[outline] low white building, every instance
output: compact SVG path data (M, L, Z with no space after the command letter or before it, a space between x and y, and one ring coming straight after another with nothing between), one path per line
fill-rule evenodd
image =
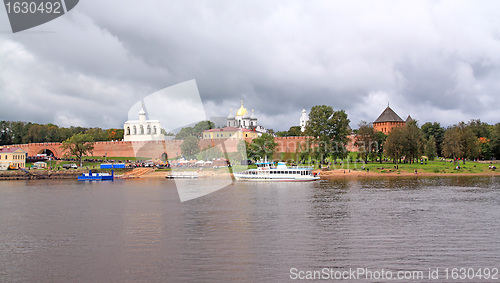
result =
M161 141L165 140L165 138L161 131L162 127L158 120L146 120L146 113L144 110L143 105L141 105L141 109L138 114L139 114L139 120L129 120L124 123L124 141Z

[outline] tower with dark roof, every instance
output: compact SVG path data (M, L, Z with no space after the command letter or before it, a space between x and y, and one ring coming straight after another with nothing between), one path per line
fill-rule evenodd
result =
M380 131L384 133L385 134L389 134L390 131L395 127L402 126L406 125L406 122L399 116L388 106L387 107L382 113L373 123L373 127L375 131Z

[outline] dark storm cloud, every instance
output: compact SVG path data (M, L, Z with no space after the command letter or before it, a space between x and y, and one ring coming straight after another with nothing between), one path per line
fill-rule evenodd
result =
M230 108L237 109L242 98L248 110L255 109L260 123L267 127L282 130L297 124L302 108L310 109L313 105L324 104L347 111L353 127L361 120L374 121L390 101L391 106L403 119L409 114L422 122L437 121L447 125L476 117L491 123L500 122L498 99L500 67L499 17L500 5L496 2L483 2L479 5L472 1L372 1L144 1L132 4L119 1L88 1L82 2L67 15L26 33L0 34L0 96L3 102L0 106L1 119L108 127L120 127L127 118L128 109L142 97L168 86L192 79L196 80L208 116L228 116ZM9 30L5 15L0 14L0 30Z

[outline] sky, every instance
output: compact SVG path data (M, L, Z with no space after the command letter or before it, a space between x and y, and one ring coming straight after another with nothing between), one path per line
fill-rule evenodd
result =
M164 88L194 79L207 116L227 116L231 108L235 111L243 100L247 110L254 109L260 125L277 130L286 130L291 126L298 125L302 109L324 104L347 111L353 129L362 121L373 122L388 105L405 120L409 114L421 124L430 121L447 126L474 118L492 124L500 122L500 1L382 1L284 0L258 1L226 0L138 1L134 2L83 0L67 14L40 26L14 34L11 30L5 9L0 8L0 120L23 121L92 127L121 128L128 117L129 109L143 98ZM183 112L182 108L165 108L173 114Z

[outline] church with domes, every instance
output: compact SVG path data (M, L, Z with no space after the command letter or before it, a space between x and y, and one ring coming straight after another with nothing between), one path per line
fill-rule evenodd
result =
M240 128L254 131L260 134L267 133L267 129L260 125L258 125L258 120L253 109L251 111L251 115L243 105L243 100L241 100L241 104L240 108L236 112L234 116L231 108L230 113L226 120L226 127Z
M251 114L245 109L243 103L243 99L241 102L241 107L237 110L235 115L233 115L232 110L231 108L230 113L228 117L227 116L227 120L226 127L242 128L252 130L257 130L262 128L263 129L262 127L258 126L257 121L257 116L256 118L253 108Z

